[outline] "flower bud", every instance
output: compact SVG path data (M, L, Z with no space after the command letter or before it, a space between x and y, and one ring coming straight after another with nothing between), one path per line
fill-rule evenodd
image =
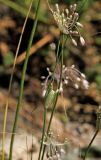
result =
M84 26L80 23L78 22L77 22L76 21L77 26L82 27Z
M56 6L56 9L58 13L60 13L59 6L58 4L54 5Z
M45 104L46 108L48 108L48 107L53 105L56 94L56 93L57 92L52 89L51 88L47 94Z
M76 43L75 39L72 38L72 42L76 47L77 45L77 41Z
M80 42L83 47L85 45L85 41L83 37L80 36Z

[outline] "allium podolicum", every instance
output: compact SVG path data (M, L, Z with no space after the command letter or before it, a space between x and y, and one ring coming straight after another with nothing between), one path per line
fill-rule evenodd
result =
M70 5L69 9L67 9L67 8L62 11L60 11L59 6L60 5L56 4L55 5L56 10L53 10L50 6L48 2L48 5L57 24L60 30L63 34L69 35L72 41L72 43L76 46L77 46L77 42L76 41L73 37L75 36L79 37L80 42L83 47L85 45L85 41L83 37L81 35L79 31L79 27L83 27L83 25L82 24L78 22L79 16L79 15L76 11L77 6L76 4Z

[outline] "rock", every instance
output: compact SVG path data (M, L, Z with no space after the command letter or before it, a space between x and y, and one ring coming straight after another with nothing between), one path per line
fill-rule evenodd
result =
M20 134L15 136L15 139L13 151L13 160L27 160L31 158L31 153L33 158L34 156L34 160L37 160L39 147L38 142L36 138L30 134L24 133L25 134ZM5 142L5 147L4 151L5 149L5 155L7 159L9 154L9 153L10 137L11 136L7 136ZM0 151L2 146L0 143Z

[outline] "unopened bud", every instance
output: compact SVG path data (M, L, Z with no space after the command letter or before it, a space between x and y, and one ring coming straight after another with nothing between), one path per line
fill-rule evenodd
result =
M50 46L53 51L54 49L55 51L56 47L55 43L51 43Z
M73 8L73 5L70 5L70 9L72 12Z
M75 67L74 63L71 67L71 68L75 68Z
M81 76L84 78L86 78L85 74L81 73Z
M65 11L68 17L69 11L66 7Z
M46 93L46 92L45 88L42 93L42 97L45 97Z
M82 27L84 26L80 23L78 22L77 22L76 21L77 26Z
M60 84L59 93L62 93L63 91L63 87L62 83Z
M45 104L46 108L48 108L48 107L53 105L56 94L56 92L52 89L50 89L46 97Z
M88 89L89 85L88 81L84 79L82 82L83 83L83 87L86 89Z
M77 4L74 4L73 7L74 12L75 11L77 6Z
M72 38L72 42L76 47L77 45L77 41L76 43L75 39Z
M80 17L79 16L77 12L75 12L74 16L76 20Z
M85 41L83 37L80 36L80 42L83 47L85 45Z
M60 5L56 4L56 9L58 13L60 13L59 6Z
M74 84L75 88L78 89L79 87L79 85L78 84Z

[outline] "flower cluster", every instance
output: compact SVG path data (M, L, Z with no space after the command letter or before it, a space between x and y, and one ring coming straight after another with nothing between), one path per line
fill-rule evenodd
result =
M70 84L76 88L77 89L81 88L86 89L88 89L89 85L88 81L86 80L86 76L77 69L76 69L74 65L70 66L72 67L65 67L64 65L63 72L63 83L67 85L71 85Z
M77 69L76 69L74 65L73 65L69 67L63 66L62 77L62 79L61 84L59 89L55 91L57 92L57 91L61 93L62 91L63 93L63 85L65 85L73 87L76 89L82 88L83 89L88 89L89 85L88 81L86 80L86 76ZM49 74L48 74L47 78L46 78L44 83L43 84L43 97L44 97L46 92L49 81L49 79L52 75L52 73L49 69L49 68L47 69ZM57 83L59 83L60 79L60 71L56 72L55 71L53 77ZM41 77L44 78L46 77Z
M81 45L85 45L85 41L83 37L81 35L79 31L79 27L83 27L83 25L82 24L78 22L79 16L79 15L76 11L77 6L76 4L70 5L70 7L68 10L67 8L63 11L61 12L59 8L59 5L57 4L55 5L56 9L55 11L52 10L50 6L49 7L57 24L61 32L67 35L69 35L74 45L77 46L77 44L76 40L72 37L75 36L79 37ZM48 4L49 6L49 3Z
M44 142L44 146L45 144L47 149L46 154L47 160L61 160L61 158L65 153L64 146L67 145L67 141L66 141L63 143L59 143L59 142L55 140L56 139L51 136L53 135L49 136L47 142Z

